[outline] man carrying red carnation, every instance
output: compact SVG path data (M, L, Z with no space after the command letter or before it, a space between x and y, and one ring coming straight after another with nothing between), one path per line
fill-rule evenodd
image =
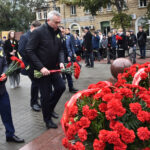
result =
M55 113L54 110L55 107L64 91L65 91L65 85L61 77L60 73L51 74L49 70L55 70L60 69L58 68L64 69L64 63L63 65L64 59L64 54L63 50L61 46L61 40L60 36L61 32L58 27L61 21L60 13L56 11L52 11L48 13L48 18L45 24L44 24L37 29L32 32L25 50L29 59L29 64L30 62L31 69L39 71L42 73L42 77L38 79L37 80L40 89L42 100L41 105L42 103L42 111L45 124L46 122L46 126L49 130L49 128L57 128L57 125L53 122L52 117L54 118L58 118L58 114ZM51 87L52 85L54 89L52 93L51 91Z

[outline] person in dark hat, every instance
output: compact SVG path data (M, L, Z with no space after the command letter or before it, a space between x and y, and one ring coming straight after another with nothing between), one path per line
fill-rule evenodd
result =
M85 27L84 32L85 32L84 41L83 46L84 44L85 52L86 66L86 67L93 68L94 66L93 52L92 48L93 50L92 45L92 35L90 31L89 32L89 27Z

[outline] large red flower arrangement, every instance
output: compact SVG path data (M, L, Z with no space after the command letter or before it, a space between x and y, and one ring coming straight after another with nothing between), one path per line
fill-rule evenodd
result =
M86 91L84 90L77 93L65 104L65 110L61 121L65 136L62 142L64 146L70 150L134 150L150 150L150 89L147 88L148 82L147 78L149 77L149 63L142 65L134 65L127 69L126 69L124 73L118 76L118 81L114 86L110 83L101 81L96 84L91 84ZM135 75L141 68L144 68L144 72L148 75L144 78L142 78L141 73L136 80L140 79L139 83L143 86L132 84L128 84L133 82Z

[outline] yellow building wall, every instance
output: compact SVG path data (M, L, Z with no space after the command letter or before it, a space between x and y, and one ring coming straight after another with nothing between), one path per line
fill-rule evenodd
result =
M104 7L102 12L97 12L97 15L93 17L92 19L91 14L86 14L82 7L76 6L76 15L71 15L71 10L70 5L62 4L61 4L57 2L56 5L56 7L60 7L60 11L62 18L62 25L65 27L69 27L73 24L77 24L80 28L80 32L82 32L82 27L86 26L90 26L92 25L94 26L94 30L100 30L101 28L101 22L105 21L109 21L110 23L110 28L113 28L113 26L111 23L111 21L113 17L113 12L117 11L116 10L116 9L113 5L112 7L112 11L107 11ZM147 9L146 7L142 8L139 8L139 1L137 0L127 0L127 4L128 8L126 10L125 8L125 13L131 15L135 14L135 19L134 17L132 21L132 25L131 29L137 30L137 29L136 25L139 17L141 17L145 16ZM50 3L50 9L48 10L52 10L53 3ZM44 21L41 20L42 24ZM65 20L67 21L64 21Z

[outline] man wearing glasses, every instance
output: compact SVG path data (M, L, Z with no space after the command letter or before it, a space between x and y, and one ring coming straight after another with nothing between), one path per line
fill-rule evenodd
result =
M50 74L49 70L54 70L60 68L64 68L64 63L63 65L64 59L64 53L62 48L61 47L61 40L60 36L61 32L58 27L61 21L60 13L56 11L52 11L48 13L48 15L47 22L37 29L32 32L28 43L26 49L27 55L29 59L31 68L34 70L36 70L40 71L43 75L43 77L39 79L37 79L37 81L39 85L42 99L41 103L42 105L42 111L44 120L48 129L51 128L57 128L57 125L53 122L52 117L54 118L58 118L58 114L54 113L54 109L58 101L65 90L65 85L59 73ZM51 90L52 85L53 87L53 93Z

